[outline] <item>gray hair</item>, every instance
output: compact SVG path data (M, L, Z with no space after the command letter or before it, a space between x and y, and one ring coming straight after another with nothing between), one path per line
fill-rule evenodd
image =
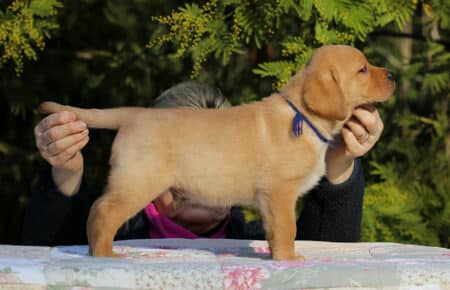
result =
M172 87L161 93L154 102L154 107L164 108L181 107L188 107L200 109L211 108L222 108L232 106L219 89L197 81L186 81Z

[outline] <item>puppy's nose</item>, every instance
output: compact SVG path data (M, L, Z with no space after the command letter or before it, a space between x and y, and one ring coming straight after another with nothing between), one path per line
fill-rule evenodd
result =
M392 72L387 72L387 78L392 81L394 81L394 76Z

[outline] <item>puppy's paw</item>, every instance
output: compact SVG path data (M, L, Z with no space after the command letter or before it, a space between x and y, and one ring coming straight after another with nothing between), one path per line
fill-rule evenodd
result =
M126 256L123 254L118 254L113 251L109 257L114 258L123 258Z
M94 257L112 258L122 258L125 256L122 254L118 254L111 250L107 250L103 251L95 250L90 249L89 252L90 255Z
M307 259L303 256L302 255L293 253L294 254L285 255L281 255L271 257L275 260L282 261L300 261L298 262L304 261Z
M305 261L306 261L306 259L303 255L297 254L296 254L293 260L296 261L300 261L298 262Z

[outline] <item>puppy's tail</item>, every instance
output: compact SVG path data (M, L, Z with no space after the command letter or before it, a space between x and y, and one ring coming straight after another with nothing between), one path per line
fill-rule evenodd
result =
M53 102L44 102L40 104L39 109L42 113L54 113L64 111L68 111L72 112L76 114L78 119L86 122L89 128L117 129L128 119L143 108L123 108L101 109L84 109L76 107L63 105Z

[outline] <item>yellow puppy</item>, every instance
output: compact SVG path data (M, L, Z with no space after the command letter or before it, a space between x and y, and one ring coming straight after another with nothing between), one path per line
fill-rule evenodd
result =
M172 187L191 193L190 199L209 205L252 205L260 210L273 258L278 260L302 258L294 254L294 242L296 233L295 206L297 198L315 186L325 172L325 155L329 142L342 128L356 106L368 103L385 101L392 94L395 87L392 76L386 69L371 66L360 51L348 46L324 46L317 50L307 67L295 75L282 90L258 102L224 109L195 110L186 108L168 109L139 108L93 109L83 109L47 102L41 103L41 111L48 113L66 110L71 111L93 128L118 129L113 145L110 162L111 170L106 191L92 206L88 220L87 231L91 255L97 256L113 256L112 241L118 228L126 221L159 195Z

